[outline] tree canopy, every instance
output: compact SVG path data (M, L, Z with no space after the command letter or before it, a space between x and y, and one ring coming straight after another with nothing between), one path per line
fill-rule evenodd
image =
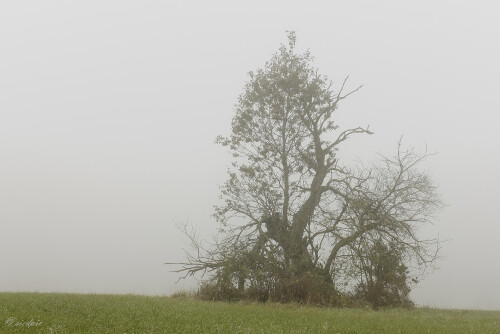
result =
M341 102L359 89L347 90L347 77L335 91L333 83L313 66L313 59L309 52L296 53L296 33L288 32L288 45L283 45L261 69L249 73L249 79L235 107L231 133L228 137L219 136L216 142L227 148L234 158L226 183L221 188L221 203L215 209L214 217L220 225L220 236L214 243L206 247L192 236L193 250L180 270L188 275L200 272L207 273L211 289L222 295L240 296L251 295L263 300L314 302L335 305L343 293L355 290L367 275L366 266L360 266L360 260L374 258L373 251L380 250L388 254L388 249L397 248L401 260L422 269L433 263L437 259L438 240L421 238L417 232L420 227L431 222L433 215L442 203L430 176L420 169L420 165L430 154L405 147L399 139L394 156L380 156L380 160L367 166L360 164L349 165L340 158L339 151L341 144L355 135L372 135L368 127L342 129L333 118Z

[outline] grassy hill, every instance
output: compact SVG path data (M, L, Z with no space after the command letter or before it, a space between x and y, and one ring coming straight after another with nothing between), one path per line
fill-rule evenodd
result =
M489 334L500 333L500 311L480 311L425 309L404 310L396 309L379 311L348 309L331 309L294 305L207 302L184 298L154 297L127 295L97 295L18 293L0 293L0 333L115 333L126 334L165 333L335 333L347 334L392 333L485 333Z

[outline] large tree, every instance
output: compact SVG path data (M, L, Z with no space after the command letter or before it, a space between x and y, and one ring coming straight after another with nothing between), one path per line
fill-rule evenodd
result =
M412 264L425 266L435 261L438 244L436 239L421 239L417 232L420 226L431 221L432 215L441 203L431 179L419 169L419 164L429 156L426 152L421 154L410 148L405 150L399 140L393 157L380 156L380 161L368 168L360 164L348 166L338 157L340 145L354 135L371 135L369 128L359 127L341 130L333 118L341 101L359 89L346 91L347 78L335 91L331 82L312 65L313 60L309 52L297 53L295 49L296 35L289 31L287 41L264 67L251 73L237 104L229 137L219 136L216 141L229 149L234 159L228 180L221 188L221 204L217 206L214 216L220 225L220 235L217 241L204 249L198 240L192 239L195 252L188 254L188 260L180 270L189 274L208 271L214 284L227 289L252 289L273 299L302 301L317 297L323 301L335 295L340 281L354 283L361 273L356 270L360 254L360 243L367 245L382 241L397 245Z

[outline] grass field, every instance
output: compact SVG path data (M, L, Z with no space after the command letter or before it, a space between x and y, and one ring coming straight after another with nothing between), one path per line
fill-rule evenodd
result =
M500 333L500 311L479 311L424 309L405 310L395 309L379 311L348 309L330 309L292 305L207 302L184 298L154 297L127 295L97 295L18 293L0 293L0 333L119 333L123 334L162 333L337 333L345 334L392 333Z

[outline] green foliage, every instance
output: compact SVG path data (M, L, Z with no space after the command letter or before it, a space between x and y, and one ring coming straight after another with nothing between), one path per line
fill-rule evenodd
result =
M387 245L382 240L377 240L367 251L366 255L360 256L361 268L360 268L363 275L363 281L357 286L358 296L367 301L375 308L392 306L401 307L412 307L413 303L409 298L409 294L411 290L409 279L408 277L409 271L407 266L403 264L403 250L394 243Z

